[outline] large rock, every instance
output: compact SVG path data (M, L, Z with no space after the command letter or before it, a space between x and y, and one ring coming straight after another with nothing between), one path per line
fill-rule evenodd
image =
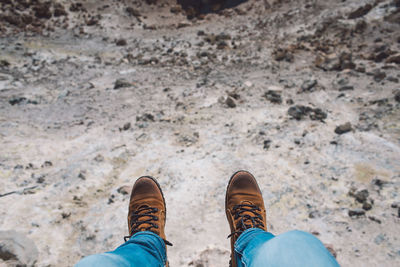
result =
M0 231L0 259L6 262L8 266L33 266L37 260L38 256L38 251L34 242L23 234L12 230L9 231Z

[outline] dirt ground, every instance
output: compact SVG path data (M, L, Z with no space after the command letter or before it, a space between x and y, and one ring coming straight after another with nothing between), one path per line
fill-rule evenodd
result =
M0 1L0 231L15 230L34 242L37 253L17 255L13 261L0 257L0 265L12 266L29 258L29 266L71 266L84 256L114 249L123 242L123 236L127 234L127 213L130 188L138 176L149 175L157 178L163 188L167 206L167 238L174 246L167 249L170 266L228 266L230 252L229 229L224 210L225 191L230 176L240 168L252 172L259 182L266 204L269 230L276 235L296 228L313 233L333 252L342 266L400 266L400 2L391 0L361 1L284 0L280 1L265 0L235 1L241 4L181 8L175 1L148 0L144 1L22 1Z

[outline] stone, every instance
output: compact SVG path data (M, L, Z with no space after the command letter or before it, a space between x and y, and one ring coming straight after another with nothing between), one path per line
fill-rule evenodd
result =
M380 234L376 236L374 240L375 244L379 245L386 240L386 236L384 234Z
M52 14L50 10L50 2L47 2L43 3L38 3L35 7L34 5L33 9L35 13L35 15L37 18L46 19L50 19L52 16Z
M276 61L280 61L293 62L294 58L293 54L286 49L282 48L278 48L274 50L272 54L273 57Z
M144 122L150 121L154 122L155 120L155 119L154 115L153 115L149 113L144 113L143 115L139 116L136 117L136 121L146 121Z
M127 45L127 41L125 39L121 38L122 39L118 39L116 42L116 45L119 46L126 46Z
M378 69L374 71L373 77L374 81L379 82L383 80L386 76L386 73Z
M314 88L317 84L317 80L306 80L306 82L305 80L301 86L301 90L304 91L309 91Z
M352 130L352 126L350 122L347 122L347 123L340 125L335 128L335 133L340 135L351 131Z
M386 59L386 63L393 63L400 64L400 53L396 53L398 54L395 54L391 56L390 56Z
M131 7L127 7L125 10L128 15L133 16L137 18L141 16L141 13L137 10Z
M363 6L358 8L350 13L349 12L348 19L354 19L359 18L368 14L373 7L371 4L367 4Z
M270 147L272 141L269 139L265 140L264 139L263 146L264 150L268 150Z
M297 120L300 120L304 117L308 115L311 120L317 120L322 121L327 118L327 113L323 111L319 108L313 108L306 106L298 105L297 105L290 107L288 110L288 115Z
M365 215L365 210L361 209L353 209L348 211L348 215L351 217L357 217Z
M115 89L123 88L126 87L130 87L134 85L128 81L124 79L118 79L115 81L114 88Z
M125 123L121 129L120 127L120 131L126 131L130 129L131 127L131 123L129 122L127 123Z
M233 108L237 107L236 106L235 100L230 96L229 95L226 99L225 103L226 103L228 107Z
M369 193L367 189L366 189L358 191L354 195L355 199L360 203L362 203L366 202L367 199L369 195Z
M124 185L120 187L117 190L117 192L123 195L127 195L131 193L132 187L127 185Z
M10 266L14 265L19 266L34 266L37 260L38 256L38 251L36 246L34 242L23 234L15 231L16 230L11 230L7 231L0 231L0 259L10 264Z
M179 5L174 5L176 6L172 6L170 9L170 12L176 14L181 13L182 11L182 7Z
M367 202L364 202L362 208L363 209L367 211L372 209L372 204Z
M280 91L272 90L268 90L263 96L272 103L281 104L282 102L281 92Z
M379 219L373 216L368 216L368 220L369 218L370 220L375 222L379 224L381 224L382 221Z
M54 12L53 14L55 17L66 16L68 15L66 11L64 6L60 3L54 3Z
M394 94L394 100L397 100L395 101L400 102L400 90L397 90Z
M339 91L345 91L354 90L354 86L348 85L344 85L346 86L341 86L339 89Z

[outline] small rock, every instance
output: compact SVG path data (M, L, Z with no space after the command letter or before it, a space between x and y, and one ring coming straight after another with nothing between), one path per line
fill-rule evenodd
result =
M175 5L177 6L173 6L170 8L170 12L176 14L181 13L182 11L182 7L179 5Z
M34 242L23 234L12 230L9 231L0 231L0 259L11 265L9 266L34 266L37 260L38 256L38 251Z
M268 150L270 147L272 141L269 139L265 140L264 139L263 146L264 150Z
M131 127L131 123L129 122L127 123L125 123L121 129L120 127L120 131L126 131L130 129Z
M18 105L23 103L27 101L28 100L24 97L16 97L14 98L13 98L9 100L9 104L14 105L18 104Z
M379 234L379 236L378 234L374 240L375 244L379 245L386 240L386 238L384 234Z
M118 79L115 81L114 88L115 89L117 89L125 87L131 87L133 84L124 79Z
M301 86L301 90L304 91L309 91L314 88L317 84L317 80L307 80L306 82L305 80Z
M370 10L374 7L370 4L367 4L353 11L348 15L348 19L355 19L364 16L370 12Z
M126 46L127 45L127 41L125 39L121 38L122 39L118 39L116 42L116 45L119 46Z
M367 199L369 195L369 193L367 189L366 189L358 191L354 194L349 194L353 196L354 196L356 200L360 203L362 203L366 202Z
M93 159L97 162L103 162L104 161L104 157L100 154L99 154Z
M373 75L374 81L379 82L383 80L386 76L386 73L378 69L378 70L375 71Z
M381 220L373 216L368 216L369 219L373 221L379 223L377 224L381 224Z
M41 167L49 167L53 166L52 162L50 161L45 161L42 165Z
M184 21L182 21L178 23L177 27L178 29L191 26L192 24L190 22Z
M400 206L400 202L395 202L391 204L391 208L399 208Z
M78 178L83 179L81 180L86 180L86 176L85 173L87 172L83 171L78 174Z
M139 116L136 117L136 121L150 121L154 122L155 118L154 115L153 115L149 113L144 113L143 115Z
M340 86L339 91L343 91L354 90L354 86L348 85L346 85L341 87Z
M52 14L50 10L50 6L51 2L45 2L43 3L38 3L35 7L34 5L33 9L35 13L36 18L49 19L52 17Z
M386 59L386 63L393 63L400 64L400 53L396 53L398 54L395 54L391 56Z
M128 15L133 16L137 18L141 16L141 13L137 10L131 7L127 7L125 10Z
M68 15L66 11L64 6L60 3L54 3L54 14L53 14L55 17L66 16Z
M294 58L293 54L286 49L282 48L278 48L274 50L272 54L273 58L277 61L283 61L283 60L287 62L293 62Z
M395 77L391 76L389 76L388 75L387 80L394 83L399 83L399 79Z
M309 108L304 106L298 105L294 106L293 106L288 109L288 114L293 118L297 120L301 120L303 117L304 116L309 112Z
M293 118L297 120L301 120L304 116L309 115L309 116L311 120L315 120L324 121L327 117L327 113L323 111L319 108L315 108L315 109L310 107L299 105L295 105L297 106L293 106L288 109L288 114Z
M372 209L372 204L367 202L364 202L362 208L363 209L367 211Z
M282 103L281 91L272 90L268 90L264 95L264 97L268 100L273 103L280 104Z
M236 106L235 100L231 97L229 95L226 99L225 103L226 103L228 107L233 108L237 107Z
M250 81L245 81L244 84L247 88L249 88L253 86L253 83Z
M131 193L132 187L127 185L126 185L119 187L117 190L117 192L123 195L127 195Z
M395 91L395 96L394 97L395 101L400 102L400 91L399 89L396 93Z
M365 215L365 210L361 209L353 209L348 211L348 215L351 217L357 217Z
M348 132L352 131L352 126L350 122L347 122L347 123L340 125L335 128L335 133L340 135Z

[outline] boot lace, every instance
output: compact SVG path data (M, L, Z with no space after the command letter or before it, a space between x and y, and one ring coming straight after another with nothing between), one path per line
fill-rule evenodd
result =
M235 222L238 218L239 219L236 224L236 228L237 230L229 235L228 238L229 238L234 235L238 236L242 233L247 229L252 228L264 228L263 218L262 217L260 213L261 209L257 206L249 204L241 204L233 206L234 218Z
M131 218L131 223L130 227L131 231L129 235L130 236L124 236L125 243L127 241L128 241L131 236L138 232L143 231L149 231L153 232L157 234L154 229L159 229L158 225L154 222L159 220L157 216L153 215L154 213L158 212L158 208L148 207L150 206L144 205L132 213ZM172 244L168 241L163 239L164 243L167 245L172 246ZM146 217L147 217L147 219L141 220L139 219ZM146 224L149 226L144 226L144 224Z

